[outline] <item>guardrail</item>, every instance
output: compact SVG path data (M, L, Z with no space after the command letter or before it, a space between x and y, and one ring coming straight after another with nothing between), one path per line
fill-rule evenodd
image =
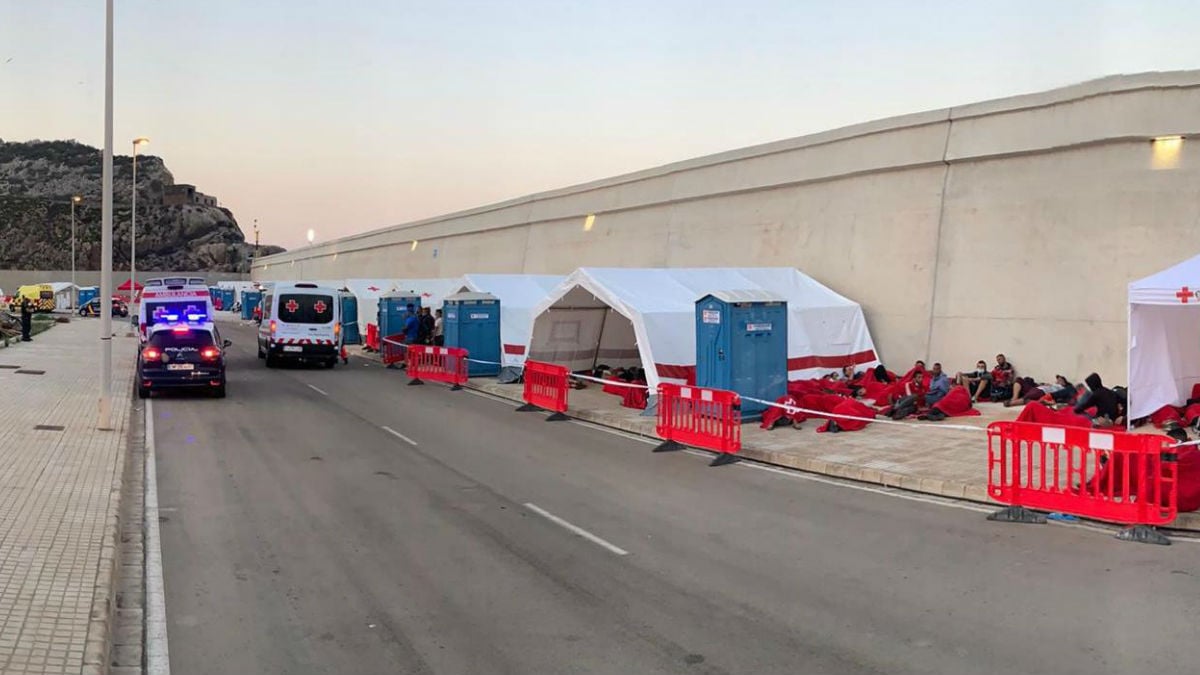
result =
M737 461L736 453L741 450L741 398L736 392L666 383L660 383L658 388L657 419L656 433L665 441L653 450L659 452L678 449L686 444L720 453L709 466L717 466Z
M1074 427L1062 427L1019 422L995 422L988 426L988 496L1009 507L990 515L988 519L1008 522L1045 523L1047 517L1031 508L1130 526L1117 535L1121 539L1147 543L1170 544L1169 540L1153 527L1173 522L1177 514L1177 466L1173 440L1166 436Z
M524 386L523 399L526 404L517 409L521 411L550 410L553 414L548 418L548 422L568 419L565 413L567 409L570 371L564 366L529 360L525 361L524 368Z
M451 384L453 390L458 390L467 383L468 373L468 353L466 349L451 347L441 347L415 344L407 346L407 371L411 378L409 385L423 385L423 379Z

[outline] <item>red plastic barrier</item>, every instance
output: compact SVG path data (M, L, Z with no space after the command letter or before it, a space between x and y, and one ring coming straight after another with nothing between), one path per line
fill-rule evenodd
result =
M523 398L528 410L536 408L548 410L556 413L556 417L561 418L567 409L569 382L569 372L567 368L560 365L528 360L524 364L524 391Z
M380 339L377 325L373 324L367 324L367 328L364 343L367 349L377 352L380 351Z
M1055 512L1128 525L1162 525L1174 520L1177 513L1177 465L1172 439L1165 436L1075 427L1053 426L1020 422L994 422L988 426L988 492L992 499L1007 505Z
M741 397L735 392L666 383L660 383L658 390L658 420L656 432L665 441L657 450L668 450L683 445L690 445L722 453L713 465L734 461L731 455L741 450Z
M383 340L381 345L377 332L374 336L376 343L376 349L381 355L382 362L386 365L390 366L405 361L406 357L406 352L412 348L404 344L404 334L398 334L389 336Z
M415 344L408 346L408 359L407 372L413 378L410 384L415 384L427 379L433 381L448 383L458 388L467 383L468 375L468 353L466 349L451 347L441 347Z

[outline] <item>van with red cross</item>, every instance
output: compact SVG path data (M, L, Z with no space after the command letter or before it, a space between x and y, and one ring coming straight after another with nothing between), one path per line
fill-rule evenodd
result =
M337 289L301 282L277 282L265 291L261 303L262 313L257 336L259 358L264 359L268 368L273 368L285 361L319 363L332 369L338 360L341 344L340 306Z

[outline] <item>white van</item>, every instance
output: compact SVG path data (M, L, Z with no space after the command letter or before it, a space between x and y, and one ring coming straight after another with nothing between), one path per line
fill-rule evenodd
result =
M141 341L145 342L152 327L158 324L207 324L212 323L214 307L204 278L171 277L147 280L141 292L141 299L137 319Z
M262 316L257 338L259 358L265 359L267 367L274 367L282 360L322 362L327 368L333 368L338 360L341 339L340 306L336 289L300 282L288 283L278 282L264 292L262 303Z

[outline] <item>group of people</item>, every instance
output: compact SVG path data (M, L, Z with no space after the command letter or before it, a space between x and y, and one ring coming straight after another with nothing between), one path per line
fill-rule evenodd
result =
M912 417L922 420L938 421L950 417L980 414L974 405L980 402L1000 403L1007 407L1026 406L1019 419L1058 414L1074 416L1076 422L1098 427L1108 427L1124 424L1127 401L1124 389L1106 387L1097 373L1090 374L1082 385L1074 385L1065 376L1057 375L1052 382L1040 382L1031 377L1018 375L1016 368L1003 354L997 354L994 367L989 368L985 360L978 361L974 370L958 372L951 377L938 362L929 367L920 359L901 377L882 365L856 372L853 366L846 366L817 380L789 382L788 395L778 400L782 404L832 412L840 402L832 398L873 401L875 407L859 407L859 417L873 418L878 414L898 421ZM845 430L845 424L836 423L822 427L832 431ZM779 419L795 416L773 414L771 426ZM857 429L866 423L855 423Z

